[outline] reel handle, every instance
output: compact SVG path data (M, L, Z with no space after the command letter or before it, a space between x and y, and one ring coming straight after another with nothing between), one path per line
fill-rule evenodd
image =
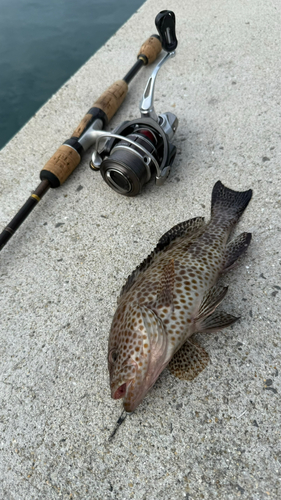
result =
M174 52L177 46L177 40L175 31L175 27L176 21L174 12L166 10L162 10L156 17L155 20L155 24L160 36L161 43L164 50L169 53Z

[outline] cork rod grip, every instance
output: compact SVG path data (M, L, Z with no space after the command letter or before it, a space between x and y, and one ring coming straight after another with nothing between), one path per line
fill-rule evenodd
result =
M58 149L45 165L42 171L46 171L54 175L58 179L61 185L65 181L78 165L80 163L81 159L80 155L78 154L76 150L66 145L61 145Z
M107 116L109 122L113 116L119 108L125 98L127 94L128 88L128 84L123 80L118 80L109 87L97 100L92 107L96 107L102 110Z
M154 36L151 36L150 38L145 41L141 47L139 52L138 55L138 59L142 58L144 55L147 60L149 64L153 63L161 51L162 49L162 45L159 39Z
M119 108L126 96L128 89L128 84L123 80L118 80L111 85L97 100L93 105L93 108L100 108L106 115L109 122L113 116ZM71 137L75 137L79 138L86 129L89 123L92 119L92 114L87 113L82 120L78 126L74 131Z

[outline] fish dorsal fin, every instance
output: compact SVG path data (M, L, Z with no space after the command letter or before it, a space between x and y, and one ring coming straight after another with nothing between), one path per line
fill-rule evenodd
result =
M124 294L128 292L140 274L144 273L151 265L154 261L155 257L164 250L168 249L169 245L177 239L183 236L190 237L197 235L199 230L205 228L204 217L198 217L180 223L174 226L161 237L158 242L155 248L148 256L131 274L128 278L120 293L120 297Z
M204 219L203 217L197 217L180 223L174 226L161 237L158 243L156 248L159 248L159 252L164 249L170 245L170 243L183 236L187 237L190 236L197 235L198 231L205 226Z
M122 289L119 297L128 292L132 286L135 282L139 275L146 271L150 266L154 259L156 254L158 253L157 250L157 246L149 255L129 276L125 284Z
M147 308L148 307L158 315L162 309L165 308L170 312L172 312L174 308L173 300L174 280L175 276L174 263L174 259L171 259L168 263L164 268L162 274L158 287L156 300L152 303L147 304Z
M173 375L177 378L190 381L197 377L201 371L203 371L207 365L209 361L209 357L207 352L200 345L194 341L188 340L177 352L173 357L168 366L168 368Z

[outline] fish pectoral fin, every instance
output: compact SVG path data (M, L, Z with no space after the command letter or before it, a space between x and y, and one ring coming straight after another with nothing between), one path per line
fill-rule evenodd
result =
M212 314L216 308L223 300L228 290L228 287L224 287L212 286L204 295L199 310L198 316L194 320L194 322L198 322L199 320L208 316Z
M173 357L168 366L168 368L173 375L177 378L190 381L197 377L201 371L203 371L207 365L209 361L209 356L207 352L198 344L194 341L188 340L179 350Z
M175 274L174 263L174 259L171 259L168 263L164 268L162 274L157 291L157 296L155 301L145 305L157 313L163 308L167 308L169 312L173 311L174 307L173 300L173 295Z
M251 233L244 232L234 239L227 244L225 256L226 260L224 267L222 272L226 272L232 268L236 261L244 251L246 251L251 241L251 237L252 237Z
M212 333L229 326L235 322L240 318L229 314L222 311L214 311L212 314L198 321L196 330L198 334L199 332L203 333Z

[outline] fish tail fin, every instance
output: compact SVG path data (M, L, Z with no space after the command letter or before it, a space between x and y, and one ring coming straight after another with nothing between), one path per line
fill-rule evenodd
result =
M224 186L221 181L217 181L213 189L212 193L211 210L211 214L212 218L215 216L223 216L228 220L230 224L235 224L239 219L242 214L246 208L251 199L252 195L252 189L242 192L234 191Z

